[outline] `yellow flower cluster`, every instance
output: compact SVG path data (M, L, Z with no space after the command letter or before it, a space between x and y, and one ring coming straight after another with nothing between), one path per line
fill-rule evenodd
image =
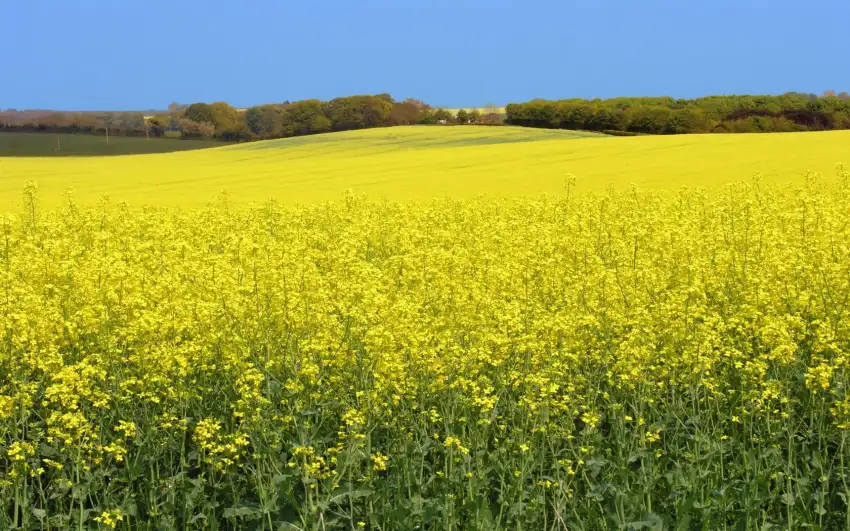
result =
M239 459L244 449L248 444L248 437L243 433L221 434L222 425L219 421L212 419L202 419L196 426L193 435L193 439L202 451L204 461L215 466L220 471L233 464Z
M135 209L107 202L85 209L72 202L62 210L42 212L31 193L21 214L0 219L0 477L0 502L20 524L45 511L78 519L82 489L102 526L114 527L147 513L176 528L217 515L239 528L254 510L270 513L257 521L280 522L288 502L310 529L347 514L345 529L367 520L373 528L401 528L375 511L388 500L409 500L411 515L438 514L467 529L486 514L502 514L509 528L561 528L558 519L595 522L589 528L628 527L627 514L692 511L704 494L751 483L747 496L727 496L723 504L751 504L722 514L756 514L767 523L789 518L783 499L819 500L839 511L844 462L850 463L850 368L850 187L809 177L803 186L782 188L755 182L712 192L692 190L661 194L638 191L532 199L480 199L410 204L371 202L350 195L337 203L285 208L273 203L236 208L224 200L200 210ZM805 481L755 483L751 474L799 476L812 470L830 481ZM170 513L174 500L203 497L190 515ZM707 528L733 527L702 513L693 517ZM619 509L609 520L595 520L608 505ZM221 500L240 500L229 512ZM817 518L814 507L799 518Z
M463 454L469 455L469 449L463 446L463 445L459 439L455 437L450 436L445 439L444 443L444 447L455 450Z
M99 523L108 528L113 529L123 520L123 516L120 509L115 509L109 510L103 512L99 515L94 518L95 521Z

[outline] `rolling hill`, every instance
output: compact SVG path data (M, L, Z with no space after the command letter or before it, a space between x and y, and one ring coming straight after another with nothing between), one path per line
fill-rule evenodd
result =
M290 204L339 199L346 190L392 200L423 200L442 197L468 197L483 194L501 196L563 193L567 174L576 175L579 190L603 190L610 185L625 187L633 183L649 188L666 189L684 186L713 186L746 179L758 172L767 180L786 182L798 179L808 169L831 175L837 162L850 162L850 131L753 135L704 135L613 137L571 131L479 126L447 127L412 126L346 132L242 144L187 152L115 157L34 158L0 158L0 200L6 209L19 201L26 181L35 180L40 186L39 197L44 205L59 204L67 187L74 187L79 202L90 203L105 195L133 204L194 207L214 199L220 191L227 190L234 202L261 201L271 198Z

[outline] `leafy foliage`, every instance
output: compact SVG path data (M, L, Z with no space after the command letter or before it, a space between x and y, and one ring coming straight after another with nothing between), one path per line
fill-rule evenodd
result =
M174 103L170 105L168 114L153 115L147 121L140 113L106 113L100 116L84 113L62 113L0 112L0 132L32 132L105 134L108 126L111 135L130 136L164 136L170 131L180 131L187 139L210 138L226 141L241 141L290 137L335 131L342 131L398 125L430 123L429 106L418 100L412 99L397 102L388 94L338 97L328 102L312 99L257 106L242 110L237 110L225 102L206 103L200 102L184 106ZM444 111L446 118L450 119L451 115Z
M822 97L806 94L788 93L780 96L713 96L688 100L665 97L657 98L617 98L605 100L589 100L573 99L556 101L538 100L508 106L506 122L510 124L537 127L600 131L616 130L650 134L668 134L726 132L777 132L815 130L850 129L850 99L827 93Z

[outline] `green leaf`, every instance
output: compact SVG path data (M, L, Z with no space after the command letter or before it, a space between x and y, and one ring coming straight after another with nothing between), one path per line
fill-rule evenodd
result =
M433 504L429 503L424 508L423 521L427 524L432 522L438 519L440 515L439 508Z
M652 513L648 513L643 515L641 520L630 522L626 525L626 528L631 530L650 529L661 531L663 528L663 521L659 516Z
M790 506L795 504L795 497L792 493L788 492L786 492L780 497L783 503Z
M42 457L53 458L58 457L62 457L60 453L56 447L48 444L42 443L39 447L39 452Z
M775 455L779 453L779 450L771 447L766 449L762 451L759 457L761 459L765 459L771 456Z
M262 516L262 512L257 507L253 506L242 505L240 506L231 507L224 510L223 516L228 519L241 518L248 520L256 519Z
M686 514L677 520L675 529L678 531L684 531L690 529L691 517L690 513L686 513Z
M88 494L88 485L84 484L78 484L73 485L71 489L71 494L73 499L76 500L85 499Z

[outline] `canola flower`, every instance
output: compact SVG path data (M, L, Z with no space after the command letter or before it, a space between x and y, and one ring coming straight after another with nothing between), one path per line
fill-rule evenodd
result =
M105 201L85 208L69 197L63 209L41 209L35 185L26 188L23 209L0 220L0 529L633 529L638 528L847 529L850 521L850 397L847 393L850 340L850 174L842 168L836 183L811 175L798 187L749 182L713 192L691 189L662 193L639 190L577 195L571 189L551 198L442 200L425 203L371 202L351 194L338 202L298 207L264 204L237 208L224 199L205 208L185 211L130 207Z

